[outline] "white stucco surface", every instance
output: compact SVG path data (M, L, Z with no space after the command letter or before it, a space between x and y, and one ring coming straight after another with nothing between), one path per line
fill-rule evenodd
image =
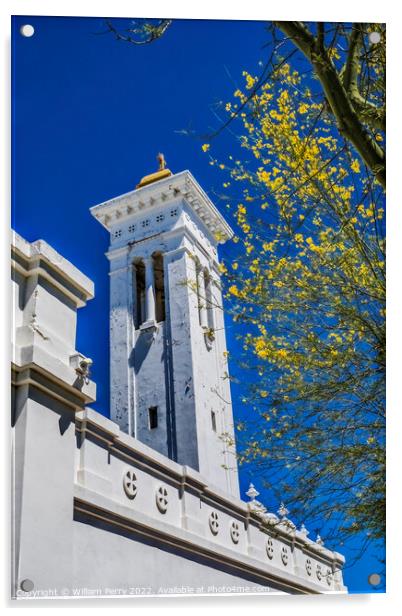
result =
M342 579L343 556L310 539L290 522L268 513L252 494L248 503L240 500L234 454L223 447L218 433L233 429L222 310L214 313L215 338L207 341L201 325L198 300L187 279L195 276L195 259L212 274L217 302L221 302L216 243L211 231L214 225L229 237L231 232L186 171L165 181L161 197L155 184L99 207L103 223L113 231L117 224L133 224L133 216L150 207L149 216L176 210L168 224L156 234L136 239L131 245L124 232L113 240L108 255L111 267L111 420L86 406L96 399L96 388L87 369L91 362L75 349L77 309L94 295L93 283L43 241L30 244L15 234L12 249L12 281L15 300L12 365L13 487L13 531L12 596L20 598L207 593L222 592L333 593L346 592ZM137 330L133 326L132 259L149 257L156 249L164 255L166 320ZM149 406L159 407L159 428L151 431L146 419ZM154 201L136 209L141 191ZM191 191L206 202L196 210ZM216 433L211 426L211 408L216 413ZM122 201L130 211L117 216ZM231 470L224 468L229 453Z

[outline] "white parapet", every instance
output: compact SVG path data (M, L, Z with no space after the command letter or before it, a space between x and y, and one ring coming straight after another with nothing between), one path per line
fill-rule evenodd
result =
M175 545L175 553L185 558L202 559L212 568L230 570L238 576L254 579L256 584L287 593L346 593L342 580L343 556L309 539L306 535L280 520L261 515L259 511L215 486L199 473L188 467L177 464L120 430L116 424L89 408L76 414L76 429L80 435L74 503L77 519L94 526L100 525L112 533L123 532L134 541L143 538L154 542L163 550ZM80 571L88 584L96 582L90 572L90 560L83 554ZM131 543L121 547L121 567L118 572L123 582L127 577L123 567L129 551L137 548ZM148 581L152 588L167 581L168 573L158 568ZM96 545L88 543L90 554L98 550ZM140 585L143 576L138 572L135 578ZM92 531L92 540L96 542L97 532Z

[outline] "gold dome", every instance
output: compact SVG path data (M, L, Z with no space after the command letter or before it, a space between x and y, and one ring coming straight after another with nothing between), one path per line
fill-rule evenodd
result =
M140 188L160 180L172 175L172 172L166 168L166 162L163 154L159 153L157 159L159 163L159 167L158 171L148 175L144 176L136 187L136 188Z

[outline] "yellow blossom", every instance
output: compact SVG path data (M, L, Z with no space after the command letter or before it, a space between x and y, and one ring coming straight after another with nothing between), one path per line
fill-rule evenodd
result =
M356 173L359 173L360 171L360 165L358 160L356 159L355 159L350 166L352 170Z
M240 292L237 286L235 285L233 285L229 287L228 292L237 297L240 297Z

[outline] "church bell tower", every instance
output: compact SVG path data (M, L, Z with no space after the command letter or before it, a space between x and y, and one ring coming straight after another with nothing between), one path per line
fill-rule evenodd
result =
M110 247L107 254L110 264L110 365L111 417L121 429L162 454L201 473L208 481L229 494L238 497L239 493L233 424L217 246L233 236L232 230L188 170L173 175L165 166L163 156L159 155L159 170L143 178L134 190L91 208L91 214L110 232Z

